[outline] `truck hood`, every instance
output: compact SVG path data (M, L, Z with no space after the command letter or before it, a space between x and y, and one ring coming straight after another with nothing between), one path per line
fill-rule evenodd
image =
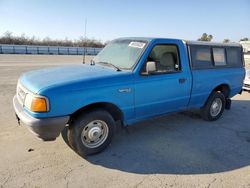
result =
M57 67L53 68L49 68L38 70L32 71L25 73L20 77L19 82L27 89L34 93L39 93L40 90L43 89L53 86L56 86L64 84L68 84L81 81L81 80L88 81L86 80L97 79L102 79L102 78L115 76L122 73L117 71L111 67L107 67L96 65L93 66L84 64L85 65L73 65Z

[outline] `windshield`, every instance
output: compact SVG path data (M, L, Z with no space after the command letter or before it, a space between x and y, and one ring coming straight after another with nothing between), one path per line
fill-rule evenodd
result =
M125 39L119 39L113 41L106 46L102 51L98 53L98 55L93 59L95 63L102 63L111 64L121 69L131 69L134 65L140 56L146 45L146 41L131 40Z

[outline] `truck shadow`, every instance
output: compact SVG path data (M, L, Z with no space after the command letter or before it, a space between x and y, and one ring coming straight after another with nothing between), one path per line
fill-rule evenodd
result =
M202 120L197 114L188 112L170 115L157 118L142 122L126 128L118 130L110 146L103 152L86 158L90 163L102 166L108 168L132 173L147 174L153 174L157 173L164 174L202 174L215 173L233 170L250 165L250 119L249 115L250 107L250 101L232 100L232 109L229 111L225 111L223 117L217 121L213 122L207 122ZM64 134L64 140L66 141Z

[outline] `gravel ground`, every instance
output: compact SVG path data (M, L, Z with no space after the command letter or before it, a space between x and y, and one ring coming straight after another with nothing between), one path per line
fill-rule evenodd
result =
M63 64L81 63L82 56L58 56L0 55L0 139L0 187L119 187L203 187L241 187L250 188L250 118L249 114L250 108L250 94L245 92L233 98L231 111L225 111L222 118L215 122L205 122L197 114L188 112L174 114L153 119L136 124L125 129L117 130L113 142L104 152L86 159L81 158L68 147L61 135L55 142L43 142L37 139L23 126L18 126L14 116L12 105L12 98L15 93L16 82L21 73L30 70Z

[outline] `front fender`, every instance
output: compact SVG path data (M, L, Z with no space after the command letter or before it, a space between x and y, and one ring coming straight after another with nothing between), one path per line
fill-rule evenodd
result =
M130 85L126 85L122 86L114 86L88 89L75 91L71 91L60 93L58 89L48 95L47 96L50 102L50 110L47 114L47 117L54 117L59 116L70 115L82 108L89 105L96 103L110 103L118 107L122 111L124 115L124 119L129 119L134 117L134 88ZM120 92L121 88L130 88L130 92Z

